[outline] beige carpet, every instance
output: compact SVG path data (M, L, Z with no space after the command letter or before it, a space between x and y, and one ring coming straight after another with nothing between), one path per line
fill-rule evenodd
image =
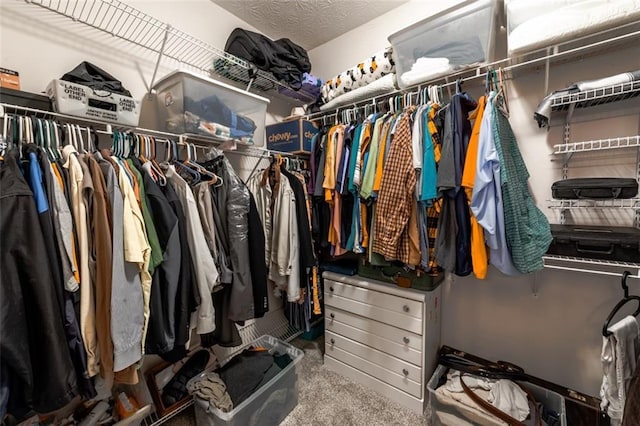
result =
M299 389L299 404L280 425L286 426L343 426L380 425L417 426L426 424L425 418L411 411L379 394L327 369L322 363L323 337L315 341L294 340L292 344L305 350L305 356L300 364L298 383ZM192 407L165 424L173 426L190 426L196 424Z

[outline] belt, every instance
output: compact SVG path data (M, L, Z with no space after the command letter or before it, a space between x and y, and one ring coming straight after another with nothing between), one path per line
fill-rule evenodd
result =
M460 377L460 381L464 392L471 400L491 414L507 423L509 426L524 426L526 424L514 418L486 401L473 392L465 383L463 379L466 373L462 373ZM526 394L531 406L534 406L535 426L542 426L542 420L537 403L532 393L527 389L516 383Z

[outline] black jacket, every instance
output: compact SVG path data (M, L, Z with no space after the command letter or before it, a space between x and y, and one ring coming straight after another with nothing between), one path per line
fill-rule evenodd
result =
M67 404L77 393L77 382L63 326L63 312L51 280L52 273L33 194L22 175L16 161L16 153L12 152L7 155L0 169L0 233L2 240L0 247L0 344L0 361L8 369L11 382L10 407L17 409L29 407L39 412L53 411Z
M134 163L138 168L143 178L148 206L152 214L164 260L156 269L153 274L150 298L150 314L148 330L146 341L146 353L153 354L162 354L173 350L175 344L176 330L176 304L180 282L180 277L182 257L178 218L161 188L141 166L140 162L135 159ZM184 323L179 326L185 328L184 333L189 325Z

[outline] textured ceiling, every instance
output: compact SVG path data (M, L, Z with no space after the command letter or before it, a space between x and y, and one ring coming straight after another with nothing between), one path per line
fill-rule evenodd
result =
M274 39L286 37L308 50L312 49L409 1L410 0L211 0L246 22L253 26L266 35Z

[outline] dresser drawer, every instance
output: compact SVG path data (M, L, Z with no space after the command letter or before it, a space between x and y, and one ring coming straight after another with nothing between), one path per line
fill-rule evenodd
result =
M421 319L406 315L406 314L384 308L334 294L329 291L325 293L325 303L326 309L331 308L335 308L386 324L417 334L422 335L423 331L423 324Z
M378 307L413 318L422 319L423 315L423 304L418 301L404 298L389 294L352 285L337 282L329 280L325 280L324 286L325 292L325 304L331 305L331 296L338 296L357 301L362 302L369 305Z
M327 331L325 338L325 354L383 381L420 399L422 396L421 369L383 353Z
M422 337L419 335L349 313L329 307L325 307L325 329L376 349L421 367L423 362L422 347Z

